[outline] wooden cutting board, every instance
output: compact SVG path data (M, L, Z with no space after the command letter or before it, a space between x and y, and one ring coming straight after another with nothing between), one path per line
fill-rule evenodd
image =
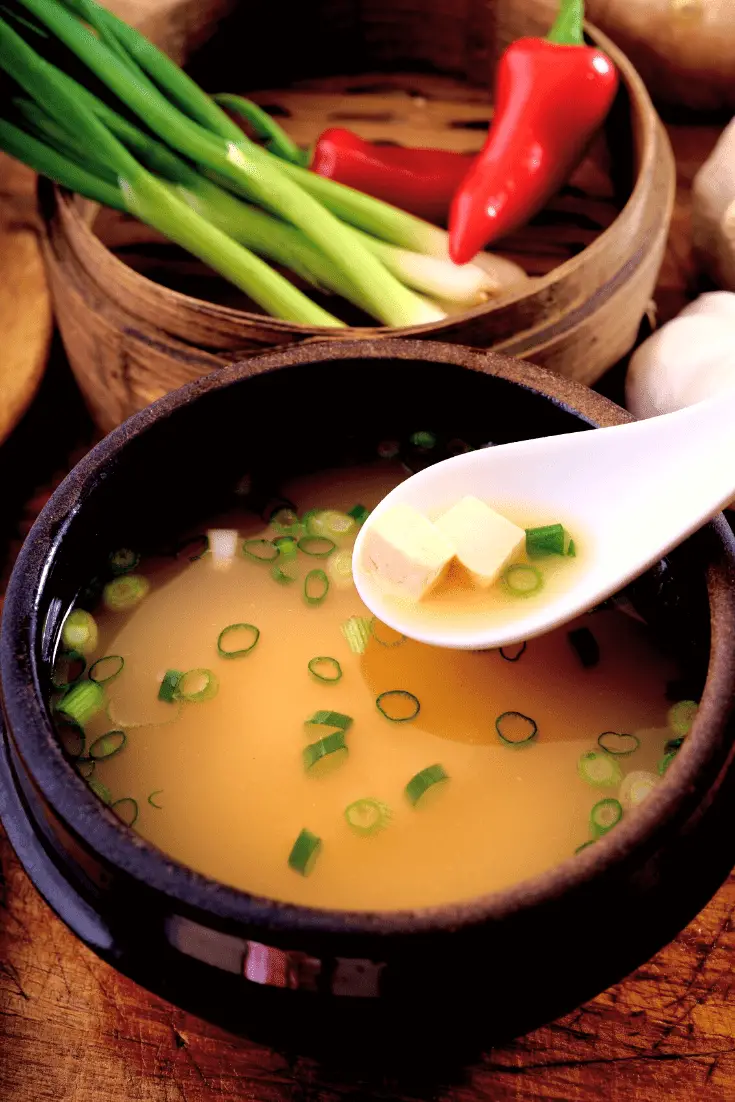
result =
M4 440L24 413L35 393L44 371L52 332L52 312L35 229L35 175L12 159L0 154L0 443Z

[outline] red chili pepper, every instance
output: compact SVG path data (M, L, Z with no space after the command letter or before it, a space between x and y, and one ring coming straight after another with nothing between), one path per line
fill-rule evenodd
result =
M547 38L521 38L508 47L498 65L495 89L495 115L485 145L455 196L449 216L450 254L456 264L468 263L483 247L526 223L564 183L608 113L616 93L618 78L613 62L598 49L583 44L583 0L562 0L559 16Z
M310 168L316 173L369 194L431 221L446 221L451 199L474 162L473 156L445 150L373 144L344 128L330 128L323 132L316 145Z

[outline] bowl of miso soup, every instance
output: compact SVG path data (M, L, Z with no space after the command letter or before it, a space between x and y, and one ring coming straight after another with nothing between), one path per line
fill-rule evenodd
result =
M333 1030L360 1015L361 1031L391 1020L394 1039L406 1020L470 1019L487 1037L524 1030L581 1002L649 957L697 913L733 865L732 701L735 684L733 538L723 518L715 519L619 596L556 631L500 651L448 650L406 639L375 618L361 602L352 579L352 548L367 515L398 482L439 459L506 442L621 423L629 415L599 394L521 361L431 342L367 340L307 345L253 358L171 393L121 426L90 452L58 488L36 522L15 565L1 623L4 726L0 767L0 812L9 837L37 889L77 935L116 967L181 1005L240 1029ZM585 559L585 534L568 518L549 517L543 501L511 502L514 523L531 532L562 520L568 536L533 559L534 591L505 593L506 614L572 578Z

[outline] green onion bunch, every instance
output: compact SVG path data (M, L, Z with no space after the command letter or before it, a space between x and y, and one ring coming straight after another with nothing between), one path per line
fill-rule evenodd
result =
M0 9L0 148L57 183L99 203L137 217L215 269L273 317L313 327L340 327L344 323L312 300L265 261L272 261L318 289L337 293L386 326L406 326L433 322L445 316L445 304L475 305L498 289L493 277L475 264L456 267L448 259L446 232L389 205L308 171L303 151L256 105L236 96L211 97L145 37L92 0L8 0ZM224 108L243 117L263 144L248 138Z

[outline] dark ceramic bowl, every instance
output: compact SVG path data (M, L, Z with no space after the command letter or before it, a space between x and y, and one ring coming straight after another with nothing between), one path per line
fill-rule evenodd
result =
M249 360L170 394L114 431L73 470L40 514L16 563L3 610L1 668L6 728L0 754L0 812L9 837L34 884L65 922L113 965L184 1006L250 1033L273 1027L282 1039L294 1028L305 1045L310 1031L333 1037L357 1020L406 1042L405 1022L475 1022L485 1038L521 1031L576 1005L651 955L693 916L723 879L735 860L735 774L729 724L735 686L733 538L719 517L634 585L632 598L678 661L691 693L704 693L694 729L672 768L639 812L584 854L509 890L453 906L398 913L352 913L314 910L256 898L207 879L172 861L119 822L95 797L63 757L54 736L44 695L53 647L63 615L112 547L153 545L228 505L244 472L266 472L263 495L285 475L374 455L376 442L428 424L477 446L614 424L627 419L624 411L583 387L519 361L429 342L358 341L304 346Z

